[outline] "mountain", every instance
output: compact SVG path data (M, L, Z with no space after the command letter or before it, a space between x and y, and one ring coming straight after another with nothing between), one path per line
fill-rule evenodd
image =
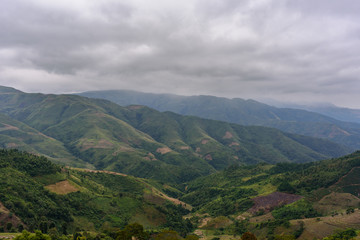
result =
M256 234L259 239L314 239L321 239L326 236L336 233L348 228L360 229L360 212L358 208L360 203L360 151L340 158L303 164L285 163L279 163L275 165L261 164L245 167L233 166L214 174L196 179L188 183L184 195L179 199L193 205L194 216L201 216L198 232L209 235L209 230L214 230L219 235L235 235L250 231ZM281 234L284 238L276 237Z
M180 232L186 232L190 231L188 223L181 216L189 212L184 205L178 205L179 201L169 197L160 189L154 187L152 181L114 173L95 171L96 172L64 168L52 163L44 157L40 157L15 150L0 150L0 215L1 221L0 226L4 230L10 222L13 229L6 229L10 231L25 228L31 230L40 229L45 233L53 227L66 234L81 230L85 231L98 231L115 228L121 228L129 223L138 222L146 227L155 229L169 227Z
M0 229L14 232L25 228L30 230L39 229L45 233L55 228L61 234L89 231L106 234L115 239L111 234L130 223L138 222L151 232L167 229L177 230L183 236L195 230L196 234L207 238L235 236L251 231L260 239L321 239L332 234L357 236L354 229L360 229L360 210L356 209L360 203L360 151L340 158L302 164L288 163L280 163L273 165L264 163L250 166L233 166L208 176L198 178L176 188L172 187L168 184L134 177L114 172L83 169L64 168L52 163L45 158L14 150L0 150L0 220ZM182 201L168 196L166 192L179 196Z
M262 162L274 163L281 162L306 162L340 156L350 152L348 148L338 145L329 141L281 132L275 129L262 127L245 127L240 125L188 116L183 116L169 112L162 113L144 106L130 106L125 108L106 100L94 99L73 95L31 94L14 91L0 91L0 113L8 116L8 122L2 123L13 127L20 122L30 130L40 132L46 139L55 139L62 151L56 152L58 160L67 159L64 164L71 164L72 159L80 159L79 163L86 163L88 167L126 173L136 176L180 183L201 176L210 174L234 164L252 164ZM4 131L3 135L9 134L0 144L6 147L12 147L11 131ZM31 145L36 152L45 155L49 155L49 149L40 142L42 148ZM24 141L24 137L17 137L19 142ZM9 122L13 118L14 123Z
M338 120L349 122L360 123L360 111L359 109L355 109L340 107L337 106L329 103L325 103L303 104L298 104L288 103L278 102L272 101L273 105L278 107L282 107L291 108L301 109L318 113L331 117Z
M80 159L73 156L65 147L63 143L55 139L45 135L33 128L32 128L25 124L15 120L3 114L0 114L0 148L14 148L29 152L36 154L41 154L54 161L60 163L80 167L91 167Z
M360 123L345 122L317 113L304 110L287 108L279 108L268 105L252 100L245 100L237 98L231 99L209 96L181 96L166 94L155 94L124 90L112 90L110 91L96 91L80 93L79 95L83 96L110 100L120 105L125 106L132 104L144 105L162 111L170 111L184 115L191 115L200 117L245 125L256 125L272 127L291 133L327 139L347 146L356 149L360 148Z

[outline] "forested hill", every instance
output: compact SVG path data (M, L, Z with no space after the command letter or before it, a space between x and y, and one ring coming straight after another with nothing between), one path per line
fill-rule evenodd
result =
M302 164L288 163L280 163L273 165L264 163L250 166L232 166L211 176L201 177L183 185L174 185L164 182L158 182L119 174L64 168L52 163L45 158L14 150L0 150L0 231L16 232L25 229L31 230L39 229L44 233L56 231L60 234L95 232L102 232L110 237L128 224L136 222L144 226L147 231L169 233L168 229L175 230L184 236L196 230L196 234L209 238L227 236L235 237L251 231L260 239L319 239L334 234L334 236L356 236L356 229L360 229L360 201L358 197L360 193L360 151L340 158ZM182 202L167 196L164 192L181 198Z
M285 133L272 128L260 127L246 127L219 121L202 119L197 117L183 116L169 112L162 113L144 106L130 106L125 108L106 100L94 99L72 95L60 95L30 94L6 88L0 91L0 113L4 114L0 120L0 146L7 148L17 148L48 156L52 159L65 164L121 172L137 176L175 182L183 182L218 171L234 164L253 164L261 162L273 163L282 162L306 162L340 156L350 152L349 148L325 140Z
M14 150L0 150L0 232L6 231L11 232L20 231L25 228L31 231L38 229L47 234L49 228L55 228L62 234L72 233L79 229L90 231L98 231L113 228L122 228L126 225L135 221L149 228L159 229L164 228L171 228L183 234L192 231L192 225L187 221L182 219L182 215L189 212L185 206L178 205L171 202L165 193L153 186L154 182L129 176L93 172L62 168L43 157L39 157L31 154ZM178 191L168 186L167 191Z
M275 165L263 164L245 167L233 166L212 175L196 179L187 184L185 193L180 199L192 205L197 215L207 216L200 228L204 231L215 228L223 234L241 234L247 231L254 232L259 239L321 239L326 236L337 233L336 237L328 239L352 239L356 234L354 230L349 228L360 229L360 151L340 158L304 164L284 163L279 163ZM346 232L340 233L346 229L351 230L352 237L345 238ZM216 226L222 226L223 230Z
M108 91L94 91L81 93L78 95L96 98L107 99L123 106L134 104L144 105L162 111L170 111L184 115L191 115L209 119L219 120L234 123L246 125L256 125L272 127L291 133L323 138L345 145L354 149L360 149L360 124L345 122L314 112L292 108L279 108L271 106L252 100L246 100L238 98L230 99L212 96L182 96L167 94L155 94L124 90L110 90Z

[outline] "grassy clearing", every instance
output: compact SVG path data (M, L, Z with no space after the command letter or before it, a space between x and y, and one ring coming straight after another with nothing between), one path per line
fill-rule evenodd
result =
M52 184L45 187L47 189L52 192L57 193L55 194L60 194L62 195L74 192L80 191L80 189L74 186L75 185L69 182L71 181L65 180L63 181L55 183L57 184Z
M291 220L290 223L294 225L298 225L300 221L304 222L305 229L303 233L299 239L310 239L317 238L317 239L334 234L337 230L342 229L350 228L359 229L360 227L360 210L355 210L355 213L347 214L343 212L335 216L329 216L317 218L301 219L295 220Z

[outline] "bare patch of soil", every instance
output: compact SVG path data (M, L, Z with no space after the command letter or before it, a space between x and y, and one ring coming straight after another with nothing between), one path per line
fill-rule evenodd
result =
M212 218L211 217L207 217L200 220L199 228L201 228L207 225L208 222L212 220Z
M19 128L14 126L3 123L2 122L3 126L1 128L0 126L0 131L11 130L19 130Z
M63 195L73 192L75 192L79 191L79 189L72 185L70 183L68 180L63 180L65 181L57 182L59 183L49 185L45 187L47 189L52 192Z
M143 158L146 160L151 161L156 161L157 160L155 156L151 153L149 152L147 156Z
M66 167L70 169L75 169L75 170L87 172L98 173L103 173L115 175L127 176L126 174L115 172L103 170L98 170L84 169L80 168Z
M209 142L209 139L203 139L201 142L201 144L205 145L206 144Z
M252 199L254 203L254 206L247 211L251 212L253 214L259 211L259 210L263 210L266 212L268 212L275 208L275 207L292 203L302 198L302 196L291 194L279 192L275 192L270 194L269 195L256 197Z
M233 138L232 132L231 134L229 131L226 131L225 136L224 134L223 139L229 139Z
M207 154L204 158L209 161L213 160L212 156L210 155L212 154Z
M18 144L14 143L7 143L6 146L6 148L14 148L18 147Z
M161 192L157 189L153 187L151 187L152 192L156 195L161 197L172 202L177 205L181 205L184 208L190 210L192 209L192 206L183 202L178 199L173 198L168 196L165 194Z
M144 108L144 106L142 105L133 105L126 107L131 110L136 110Z
M235 146L239 146L240 144L236 142L231 142L233 143L229 144L230 147Z
M171 149L167 147L162 147L164 148L159 148L155 151L157 152L163 154L161 155L168 153L172 151Z
M24 226L26 225L14 214L10 214L12 213L0 202L0 226L4 226L6 224L10 222L14 226L12 227L17 228L17 226L21 224ZM4 223L4 225L1 224Z

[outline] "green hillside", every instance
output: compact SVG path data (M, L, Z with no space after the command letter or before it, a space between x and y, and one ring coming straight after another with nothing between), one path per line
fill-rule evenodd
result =
M168 112L162 113L147 107L139 106L132 106L125 108L108 101L71 95L57 95L29 94L16 91L4 91L0 95L0 112L8 116L8 120L15 119L14 123L5 123L11 126L22 123L24 130L37 131L57 143L59 150L46 146L46 141L40 142L36 146L25 142L22 149L52 157L49 153L56 154L56 159L65 164L73 165L74 159L80 159L78 165L85 163L94 168L126 173L131 175L179 183L210 174L234 164L253 164L261 162L273 163L282 162L309 162L327 158L340 156L350 152L348 148L333 143L329 141L290 134L286 134L275 129L260 127L246 127L229 123L192 117L184 116ZM8 144L14 142L9 131L5 131L2 146L10 148L15 145ZM17 142L24 142L24 138L18 137ZM26 143L30 148L25 148Z
M271 106L252 100L246 100L238 98L230 99L211 96L180 96L168 94L155 94L124 90L111 90L109 91L96 91L80 93L79 95L94 98L107 99L123 106L127 106L133 104L145 105L160 111L170 111L185 115L191 115L203 118L218 120L245 125L257 125L277 128L283 131L320 138L324 138L349 147L355 150L360 148L360 124L345 122L317 113L304 110L287 108L279 108Z
M75 166L82 167L92 168L91 164L85 163L80 159L75 157L65 148L63 143L36 130L30 127L25 124L15 120L5 115L0 114L0 138L1 148L14 148L36 154L40 154L45 156L51 159L56 162Z
M355 209L360 208L360 180L359 176L360 166L360 151L340 158L304 164L284 163L279 163L275 165L263 164L244 167L233 166L209 176L199 178L186 184L185 193L180 199L194 206L194 217L198 215L198 231L206 236L241 234L246 231L254 232L260 239L273 239L277 235L290 236L302 239L318 239L337 232L341 229L351 228L360 229L360 211Z
M180 217L187 212L187 210L167 200L167 196L152 185L150 181L129 176L111 174L107 173L82 171L71 169L65 169L50 162L45 158L14 150L0 150L0 215L1 219L0 228L4 229L8 223L12 223L13 229L25 228L30 230L37 229L48 229L55 227L60 231L72 233L77 229L91 231L102 231L112 228L122 228L129 223L138 222L147 228L158 229L169 227L180 232L190 231L188 223Z
M111 234L129 224L137 222L144 226L150 233L170 229L175 230L183 236L195 230L196 234L207 239L217 237L221 239L236 238L249 231L253 233L260 239L319 239L331 235L337 236L347 234L356 235L355 229L360 229L360 201L359 197L360 187L359 171L360 167L360 151L340 158L302 164L289 163L263 164L248 166L233 166L212 175L199 178L182 185L176 185L177 189L168 184L112 172L69 168L64 168L52 163L45 158L14 150L0 150L0 231L18 231L24 228L29 230L40 229L45 233L55 228L60 233L71 233L87 231L107 234L115 239ZM182 201L169 197L166 193L179 196Z

